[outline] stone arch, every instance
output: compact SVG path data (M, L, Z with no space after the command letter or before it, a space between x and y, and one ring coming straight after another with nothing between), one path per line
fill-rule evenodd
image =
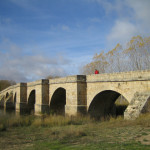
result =
M60 115L65 115L65 111L66 99L66 90L65 89L60 87L61 88L56 89L52 96L50 104L50 113Z
M16 103L17 97L17 93L15 92L13 99L14 106L16 109Z
M121 95L116 99L115 104L116 114L114 115L119 116L124 116L124 113L129 104L128 100L122 95Z
M16 104L17 94L16 92L14 95L13 101L15 105Z
M5 97L8 98L9 97L9 93L7 92Z
M13 100L13 92L10 92L10 95L7 91L6 96L5 103L6 107L5 105L6 109L6 111L9 112L13 113L12 112L14 113L15 111L15 106Z
M116 113L116 109L115 102L121 94L115 91L111 90L105 90L100 92L93 98L93 99L90 104L88 109L88 113L89 113L91 117L93 117L97 119L104 118L106 118L110 116L114 116L118 115ZM124 112L126 108L125 108L123 112Z
M34 114L35 110L34 108L36 107L34 107L36 100L35 98L36 92L35 90L32 90L29 95L28 100L28 110L29 114Z
M4 102L4 96L2 96L0 100L0 108L4 108L4 104L5 100Z

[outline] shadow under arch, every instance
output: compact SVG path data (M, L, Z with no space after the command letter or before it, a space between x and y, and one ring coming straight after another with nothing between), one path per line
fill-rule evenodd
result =
M17 95L16 92L13 99L14 107L16 110L16 98L17 100L16 95Z
M13 99L13 93L8 94L7 92L6 95L6 100L5 98L6 101L5 102L6 112L11 113L15 113L15 105Z
M143 107L141 111L142 114L150 113L150 96L149 96L146 101L146 102Z
M121 107L119 107L114 103L116 102L118 98L122 97L123 96L119 93L115 91L109 90L105 90L107 91L103 91L99 93L95 96L90 104L88 111L88 114L92 117L96 119L106 119L110 117L110 116L114 116L123 115L124 112L127 106L124 108L123 106L122 110ZM118 110L116 109L120 108L121 110L118 112L117 112ZM123 97L125 101L127 101L127 105L128 103L129 102Z
M30 93L28 100L28 113L30 114L34 114L34 110L35 100L35 95L36 91L34 90L33 89Z
M15 105L16 103L16 94L15 92L14 98L13 101Z
M5 103L4 98L3 96L0 100L0 108L4 108L4 101Z
M65 111L66 99L66 90L63 88L59 88L56 90L55 91L51 99L50 106L50 113L52 114L61 115L65 115Z
M0 99L0 117L1 117L5 114L4 109L4 105L5 101L4 100L5 96L2 96Z
M7 91L6 96L7 99L9 97L9 93Z

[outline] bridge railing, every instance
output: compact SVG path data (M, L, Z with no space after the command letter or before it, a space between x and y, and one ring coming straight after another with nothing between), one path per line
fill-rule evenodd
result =
M103 82L124 81L141 81L150 80L150 70L146 70L142 71L137 71L125 72L109 73L98 74L94 75L96 74L88 75L86 76L87 80L87 82L99 82L97 81L101 82L99 81Z
M10 86L7 88L1 91L0 90L0 95L2 95L2 94L12 90L20 86L32 86L38 84L52 84L62 83L73 82L82 81L84 79L84 83L85 81L90 82L97 82L97 81L101 82L118 81L125 81L142 80L150 80L150 70L144 70L140 71L135 71L125 72L109 73L98 74L96 75L94 74L90 75L86 75L86 77L84 78L82 77L80 80L80 76L82 76L82 75L69 76L67 77L53 79L49 79L49 83L48 82L48 80L44 79L38 80L33 82L25 83L19 83L15 85Z

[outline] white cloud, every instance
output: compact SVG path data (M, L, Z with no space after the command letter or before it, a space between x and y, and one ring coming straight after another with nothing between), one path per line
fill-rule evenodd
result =
M150 32L149 28L150 24L150 0L127 0L123 2L125 3L120 4L115 8L123 8L130 10L125 14L123 16L119 17L119 13L117 18L114 24L112 27L110 32L107 37L109 43L117 42L121 42L122 44L126 44L131 38L132 37L138 35L145 36L149 36ZM113 9L115 10L113 11L119 12L118 10ZM120 3L122 1L118 0L119 2ZM121 13L121 9L120 9L120 13ZM124 11L123 9L122 11Z
M123 21L117 20L114 26L113 26L111 31L109 35L108 36L108 40L111 41L125 42L125 43L130 40L130 39L132 36L137 34L137 29L135 25L127 21Z
M150 20L150 1L148 0L127 0L127 4L132 8L134 9L135 15L138 19L141 19L147 21L145 20Z
M92 2L96 2L97 3L105 9L105 13L108 14L112 13L114 11L119 12L117 13L122 12L124 5L124 1L120 0L112 0L114 1L106 0L86 0L84 1Z
M37 54L28 55L24 55L22 50L23 49L8 40L4 40L1 44L0 42L0 49L2 49L4 50L0 52L0 65L1 69L0 74L0 79L3 79L14 80L17 82L22 82L31 81L39 79L44 78L49 75L58 75L62 76L65 75L65 68L64 70L63 66L70 63L70 61L68 59L61 55L58 55L55 57L47 56L36 53Z
M141 27L140 31L141 30L144 30L144 28L147 32L147 28L149 31L150 21L150 0L134 0L130 1L132 0L128 0L126 1L129 7L133 9L134 13L133 16L134 14L134 18Z
M109 33L108 34L107 38L109 45L113 45L111 44L114 43L120 42L124 44L129 41L132 36L140 35L145 36L149 36L150 34L149 25L150 27L150 0L124 0L126 1L118 0L112 0L114 1L106 0L87 0L88 2L100 4L99 5L104 8L105 12L105 13L108 17L112 16L112 21L114 21L109 23L113 25L112 26Z

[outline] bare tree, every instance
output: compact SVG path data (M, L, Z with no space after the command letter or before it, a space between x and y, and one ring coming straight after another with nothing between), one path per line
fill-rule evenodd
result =
M150 37L143 38L140 36L135 36L137 37L132 37L132 38L127 44L126 48L124 50L123 47L119 44L117 44L114 49L111 50L106 53L102 52L99 54L95 54L91 62L83 66L81 73L86 74L90 74L94 73L94 70L97 69L101 72L99 73L105 73L119 72L130 71L141 70L150 69Z

